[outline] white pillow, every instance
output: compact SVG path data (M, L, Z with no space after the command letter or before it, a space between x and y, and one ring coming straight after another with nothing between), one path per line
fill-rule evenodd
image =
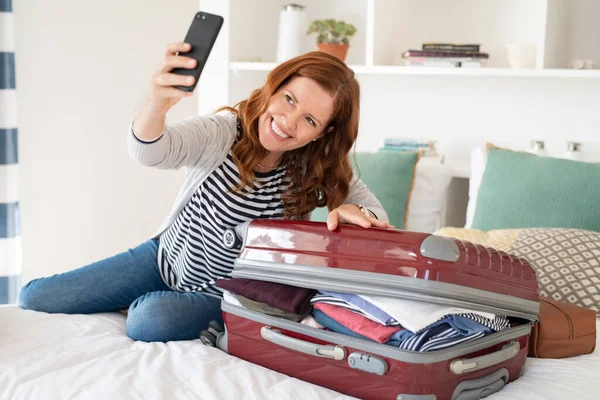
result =
M487 152L485 147L476 147L471 150L470 167L469 190L469 198L467 207L465 228L471 228L474 216L478 194L484 172L487 159L486 156Z
M440 223L442 210L450 182L452 178L452 174L449 167L440 163L439 158L429 157L422 157L417 164L412 192L410 197L407 217L406 230L419 232L432 233L440 228Z

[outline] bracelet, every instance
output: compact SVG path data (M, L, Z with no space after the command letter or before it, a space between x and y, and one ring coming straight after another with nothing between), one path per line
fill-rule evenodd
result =
M368 217L370 217L370 214L368 210L363 205L359 204L352 204L355 206L359 209L361 213Z

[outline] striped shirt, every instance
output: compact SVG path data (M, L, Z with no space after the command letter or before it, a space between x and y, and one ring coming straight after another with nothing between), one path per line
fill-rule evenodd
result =
M505 330L510 328L510 323L507 317L500 315L495 315L495 319L489 319L473 313L462 313L456 315L458 316L472 320L481 326L475 329L460 330L448 322L448 318L443 318L414 335L410 336L399 342L388 343L405 350L424 352L439 350L482 337L490 333Z
M280 199L288 187L290 182L283 167L265 173L255 172L256 178L251 191L238 192L233 190L240 182L240 174L230 152L223 163L219 166L204 180L175 220L160 237L158 256L158 263L161 275L166 284L174 290L185 292L199 291L211 295L222 296L222 290L214 285L218 279L229 278L233 268L233 263L240 250L226 248L221 240L225 230L253 219L270 218L283 218L284 208Z
M457 331L446 324L442 324L433 328L427 329L420 333L406 339L397 345L400 349L413 351L424 352L439 350L456 345L485 336L486 332L482 331L474 333L470 335L462 335Z

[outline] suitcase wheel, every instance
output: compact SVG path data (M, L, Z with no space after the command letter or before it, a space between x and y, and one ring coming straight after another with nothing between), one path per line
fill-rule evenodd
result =
M213 320L208 323L208 331L212 333L218 338L218 334L222 333L225 331L224 327L220 322L216 321Z
M217 343L217 336L210 332L206 330L204 330L200 332L200 339L203 344L212 347L216 347Z
M226 229L223 236L223 243L227 249L237 249L241 248L242 243L242 239L240 238L235 230L230 228L231 229Z

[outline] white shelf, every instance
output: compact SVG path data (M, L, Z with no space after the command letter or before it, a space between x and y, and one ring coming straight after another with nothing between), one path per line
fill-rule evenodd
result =
M439 0L303 0L308 18L337 18L353 24L357 27L346 61L356 73L361 85L361 125L357 151L376 151L387 137L414 137L435 140L447 157L448 167L455 178L469 177L468 149L488 141L510 148L526 148L531 140L544 140L550 153L560 154L569 140L582 142L589 156L600 154L597 131L600 121L594 102L600 92L600 70L581 70L567 69L574 58L600 61L600 48L595 45L600 29L594 18L600 11L600 0L459 0L450 2ZM200 82L198 114L208 113L224 105L232 105L246 98L257 88L263 85L267 74L277 66L276 57L281 6L290 2L283 0L201 0L201 9L224 16L225 22L207 65L206 75L211 77ZM486 67L479 69L416 67L404 66L403 52L408 49L420 49L423 42L479 43L490 56ZM511 43L535 44L537 48L536 69L510 69L505 45ZM306 36L303 45L306 51L316 50L315 36ZM402 119L402 124L390 122L395 118ZM246 62L259 59L265 62Z
M448 76L473 76L496 77L531 77L554 78L595 78L600 79L600 70L551 69L520 69L498 68L446 68L424 67L392 66L379 66L349 65L357 74L385 75ZM270 71L276 67L277 63L245 62L232 62L230 65L230 70L235 71Z
M520 69L498 68L447 68L425 67L391 66L358 66L354 67L350 66L358 74L407 75L459 76L474 76L497 77L538 77L591 78L600 78L600 70L549 69Z

